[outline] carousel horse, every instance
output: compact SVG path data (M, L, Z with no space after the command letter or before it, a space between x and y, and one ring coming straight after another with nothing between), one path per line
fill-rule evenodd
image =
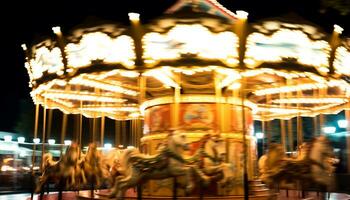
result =
M61 181L65 181L64 185L68 188L75 186L77 177L81 175L81 170L79 166L79 156L80 150L79 146L75 143L74 143L68 147L64 155L58 161L54 161L51 153L45 153L43 156L42 174L39 179L39 182L36 188L36 192L40 192L42 190L42 186L48 182L48 181L52 181L56 183L64 183Z
M199 170L207 176L212 177L220 176L219 183L225 185L229 184L234 178L234 173L233 166L229 163L223 162L224 158L222 157L226 155L226 147L224 141L220 136L216 134L213 135L209 134L205 134L199 141L200 144L199 147L194 154L190 157L185 159L191 164L195 164L197 166L196 170Z
M266 183L271 186L274 183L281 183L282 181L289 182L300 183L302 187L317 186L324 189L330 186L334 183L334 179L333 175L334 169L333 165L338 161L334 156L332 147L325 136L321 136L314 139L314 141L309 144L303 145L299 151L297 158L292 159L286 158L281 145L273 144L269 150L266 158L261 158L259 161L260 172L263 172L260 178Z
M90 143L88 147L88 151L87 152L83 158L81 164L82 174L82 178L84 185L88 182L97 186L98 187L100 187L103 179L107 176L106 172L104 172L104 168L102 166L102 156L100 152L97 148L96 144L92 143Z
M167 141L159 149L159 153L155 155L148 155L142 154L136 149L126 149L121 158L121 166L118 170L120 175L116 177L116 182L110 195L110 197L117 197L118 199L122 199L127 189L134 187L139 184L148 180L157 180L172 177L177 177L181 176L186 178L186 192L190 192L194 186L192 179L192 174L196 173L192 166L185 166L186 160L181 155L181 151L188 150L188 146L186 142L186 138L185 134L176 131L167 135Z
M110 150L107 154L103 155L102 160L102 165L104 176L105 177L109 177L107 181L108 181L108 185L111 187L114 186L115 182L115 177L119 176L118 168L120 168L120 161L122 154L124 150L120 147L117 147L117 148Z

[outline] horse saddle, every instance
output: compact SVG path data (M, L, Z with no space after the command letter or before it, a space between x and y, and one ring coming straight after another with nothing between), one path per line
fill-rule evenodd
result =
M148 157L137 155L133 156L130 158L132 163L134 167L138 168L139 170L145 172L145 171L149 171L161 169L165 168L168 164L168 158L161 154L159 154L155 156Z

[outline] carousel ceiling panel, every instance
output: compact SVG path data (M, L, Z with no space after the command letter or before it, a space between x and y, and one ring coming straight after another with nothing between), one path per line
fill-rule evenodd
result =
M292 60L303 65L312 66L314 67L322 74L329 72L328 66L330 61L328 59L331 48L327 41L321 40L313 41L309 39L307 35L301 31L285 29L281 29L270 36L265 35L261 33L253 33L248 36L247 43L247 48L245 61L248 67L254 68L262 62L281 62L287 60Z
M237 64L238 52L237 53L238 40L237 36L232 32L227 31L219 33L212 33L205 27L199 24L195 24L191 25L181 24L174 27L166 33L162 34L155 32L148 33L144 35L143 40L144 53L143 56L146 64L151 65L161 60L173 60L181 58L184 55L192 55L202 59L215 59L224 61L224 62L233 66Z

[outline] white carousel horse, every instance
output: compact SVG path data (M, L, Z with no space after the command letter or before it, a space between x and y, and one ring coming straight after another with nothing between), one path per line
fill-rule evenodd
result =
M56 182L54 183L58 183L61 181L65 181L64 185L68 188L75 186L77 177L81 175L81 169L79 166L79 156L80 150L79 146L75 143L74 143L68 147L65 154L58 161L54 161L51 153L44 153L43 158L42 175L40 176L38 186L37 184L36 192L40 192L42 190L42 186L50 180Z
M224 158L223 158L226 154L226 148L224 140L217 134L212 135L208 134L203 136L200 140L200 146L191 158L186 158L190 164L191 163L195 164L199 167L194 169L198 169L204 173L207 176L213 177L214 176L221 175L220 180L219 178L219 183L223 185L229 184L234 178L234 172L232 164L223 162Z
M110 196L112 197L116 196L118 199L122 199L127 189L134 187L139 184L148 180L156 180L173 177L185 176L187 185L185 191L190 192L194 186L192 179L192 174L196 173L193 167L184 165L186 162L181 155L181 151L188 150L188 146L186 142L186 137L184 133L174 132L168 135L166 143L160 147L159 154L151 156L139 153L138 149L130 149L126 150L121 158L121 166L118 171L119 171L120 175L116 177L116 182Z
M275 144L271 146L267 154L267 158L262 158L259 161L260 172L263 172L261 179L266 183L271 185L273 183L279 183L283 181L290 182L298 182L305 186L310 185L314 186L327 187L332 186L334 179L333 175L334 169L333 165L338 161L334 156L332 147L324 135L314 139L312 143L308 145L303 145L301 149L298 157L294 159L286 158L282 149L282 146Z
M108 152L107 154L103 155L102 160L103 175L104 177L108 177L108 185L110 185L110 187L114 186L115 182L115 177L119 176L118 168L120 168L120 160L124 150L118 147L109 151Z

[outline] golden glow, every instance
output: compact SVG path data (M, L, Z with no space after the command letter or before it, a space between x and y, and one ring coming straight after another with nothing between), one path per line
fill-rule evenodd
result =
M132 112L134 113L130 113L128 116L128 117L133 118L138 118L142 115L138 112Z
M171 71L166 69L167 68L159 68L161 69L156 69L150 70L142 74L145 76L151 76L156 79L163 83L165 87L169 87L180 88L180 86L170 77L173 77L174 76Z
M156 32L147 33L143 38L144 54L143 56L147 63L152 63L155 61L163 59L178 59L183 55L190 54L195 55L201 58L210 59L219 59L225 62L228 60L227 64L236 64L235 60L237 60L238 55L237 51L238 43L238 37L232 32L211 33L206 27L198 24L188 25L183 24L174 26L167 34L154 33Z
M132 13L128 13L129 19L131 21L139 21L140 17L140 14L138 13L134 13L130 12Z
M339 33L337 34L341 34L342 33L344 29L338 25L335 24L334 27L334 32Z
M285 59L296 59L296 61L302 64L309 65L316 67L316 69L323 67L322 71L323 73L328 66L328 59L330 51L330 46L327 41L322 40L314 41L310 40L306 34L301 31L295 30L284 29L280 29L271 36L267 36L263 34L259 33L253 33L248 36L247 43L246 59L250 58L250 62L246 64L250 67L254 67L262 61L275 62L279 62Z
M280 99L272 100L272 103L276 103L293 104L299 104L297 103L304 104L325 104L329 103L340 104L348 102L348 99L344 98L335 97L331 98L296 98Z
M88 33L84 35L78 44L72 43L67 44L66 49L68 64L70 67L77 68L84 67L90 65L92 61L96 60L100 60L106 63L120 63L128 67L132 67L134 64L135 55L134 50L134 46L132 38L128 36L124 35L120 36L116 38L112 38L106 34L101 32L94 32L92 33Z
M286 86L270 88L263 89L255 91L254 94L258 96L261 96L269 94L275 94L282 93L299 91L315 89L327 88L328 86L327 84L323 83L310 83L308 84L301 84L293 86Z
M129 71L125 70L115 69L116 70L111 70L106 72L95 75L86 75L87 77L92 78L98 80L103 80L111 76L119 75L123 77L134 78L138 77L141 74L136 71Z
M240 98L230 97L224 97L218 98L214 95L181 95L179 101L179 103L225 103L237 105L241 105L242 102ZM154 99L146 101L142 104L140 106L140 110L143 115L144 112L146 108L154 106L164 104L169 104L174 102L174 98L171 96L166 96L164 97L154 98ZM244 100L244 106L245 106L252 109L254 113L257 109L257 107L255 104L248 100Z
M125 99L117 98L111 95L112 96L108 96L104 94L104 96L100 95L97 95L92 93L79 91L80 92L64 91L65 92L58 90L48 90L48 91L42 94L42 96L47 98L51 98L56 99L54 98L72 100L85 101L104 102L112 102L119 103L124 102L127 100Z
M32 74L33 80L38 79L42 77L44 72L52 73L56 73L58 71L63 70L63 66L60 48L56 47L51 50L50 50L46 47L41 47L38 49L36 49L34 58L30 60L29 66L31 67L31 71L28 72Z
M303 110L299 109L285 108L277 108L267 107L269 108L265 107L258 107L258 112L269 112L277 114L296 114L301 112Z
M73 108L74 106L74 104L68 101L60 99L55 98L51 98L50 100L57 103L65 106L69 108Z
M163 139L167 137L168 133L156 133L158 134L153 134L145 136L141 138L141 142L145 142L155 140ZM242 133L240 132L234 133L236 132L221 132L220 135L221 136L224 138L230 139L234 139L241 140L242 138ZM186 137L189 138L200 138L204 136L207 132L200 131L196 132L192 132L186 131ZM249 140L253 139L256 137L248 135L247 134L246 139Z
M87 107L81 108L79 109L83 111L98 112L110 113L119 112L138 112L139 110L139 108L137 107L132 107L128 106L130 107Z
M336 73L348 75L349 77L350 73L350 51L348 50L344 47L339 47L336 49L335 58L333 65L335 69Z
M241 87L241 83L237 82L232 84L228 87L228 89L233 90L239 89Z
M216 68L215 71L221 74L226 75L226 76L221 82L219 86L219 87L223 88L230 85L237 80L241 79L241 76L239 72L235 70L223 68Z
M135 91L121 87L123 86L112 84L114 85L106 83L80 77L76 77L78 78L73 78L69 83L71 84L82 85L97 88L105 90L124 94L128 95L135 96L139 93Z

